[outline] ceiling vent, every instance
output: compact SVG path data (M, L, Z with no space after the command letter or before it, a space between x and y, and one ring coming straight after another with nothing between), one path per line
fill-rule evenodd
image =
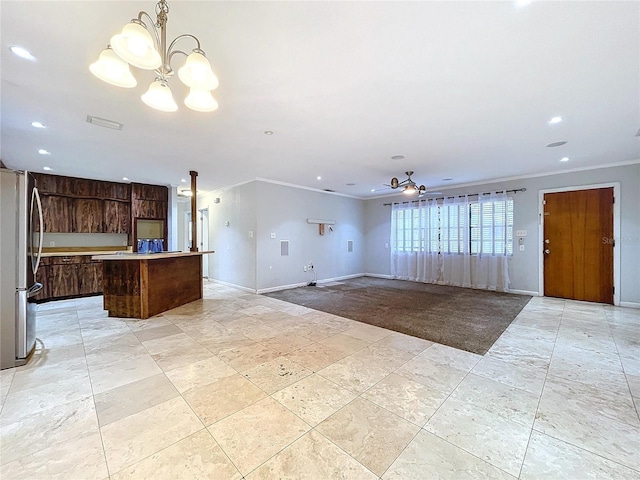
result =
M86 118L87 123L93 124L99 126L116 130L123 130L123 124L118 122L98 117L87 115L87 120Z
M569 142L565 141L560 141L558 142L554 142L547 145L547 147L558 147L566 144L567 143Z

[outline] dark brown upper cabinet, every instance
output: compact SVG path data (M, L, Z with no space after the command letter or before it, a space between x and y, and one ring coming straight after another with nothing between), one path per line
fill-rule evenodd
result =
M73 231L73 222L72 218L73 204L73 199L66 197L50 195L42 195L41 197L43 216L44 232L53 233L68 233ZM36 231L39 231L39 224L36 224Z
M104 213L103 210L103 201L95 199L73 199L73 233L103 233L103 228Z
M103 204L104 210L103 220L104 224L104 233L130 233L130 225L131 215L130 204L119 201L105 200Z

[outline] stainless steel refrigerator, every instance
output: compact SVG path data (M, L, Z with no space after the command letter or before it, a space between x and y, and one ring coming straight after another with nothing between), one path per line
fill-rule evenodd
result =
M42 250L43 217L41 203L34 177L27 172L18 172L6 169L0 169L0 370L25 364L35 347L36 337L36 314L37 306L33 299L42 288L41 284L36 281L36 273L39 266Z

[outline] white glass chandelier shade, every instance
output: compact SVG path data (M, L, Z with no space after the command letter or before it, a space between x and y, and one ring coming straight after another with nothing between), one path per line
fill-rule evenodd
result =
M153 38L143 25L135 22L131 22L124 26L121 33L112 37L110 43L114 51L124 60L130 64L139 68L151 70L159 68L162 63L161 57L155 46Z
M186 97L184 102L186 106L193 110L201 112L210 112L218 109L218 103L213 97L210 91L201 89L191 88L188 96Z
M158 79L151 83L146 93L141 96L142 101L147 105L155 109L166 112L173 112L177 111L178 107L174 100L170 89L166 82Z
M132 88L136 86L137 82L135 78L131 73L128 63L123 60L111 49L107 48L101 52L98 60L89 66L90 72L98 78L108 83L119 87Z
M179 69L178 74L181 81L187 86L201 90L212 90L218 87L219 82L216 76L212 70L211 66L207 58L201 53L194 50L187 58L184 66Z

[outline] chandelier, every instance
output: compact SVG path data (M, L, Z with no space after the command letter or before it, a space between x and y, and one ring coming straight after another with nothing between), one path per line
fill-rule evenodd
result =
M147 12L141 11L136 18L122 28L121 32L111 38L110 43L100 54L99 59L88 67L93 75L108 83L119 87L132 88L136 86L137 82L130 69L130 65L142 69L155 71L156 77L141 98L145 104L160 111L173 112L178 109L169 86L169 80L174 74L171 64L174 55L179 54L186 56L186 62L178 71L178 78L191 89L184 102L190 109L201 112L210 112L218 109L218 104L210 92L218 87L218 80L200 45L198 38L190 34L178 35L167 47L166 30L169 8L167 0L160 0L155 7L156 18L155 22ZM197 46L188 54L181 50L176 49L176 42L189 37Z

